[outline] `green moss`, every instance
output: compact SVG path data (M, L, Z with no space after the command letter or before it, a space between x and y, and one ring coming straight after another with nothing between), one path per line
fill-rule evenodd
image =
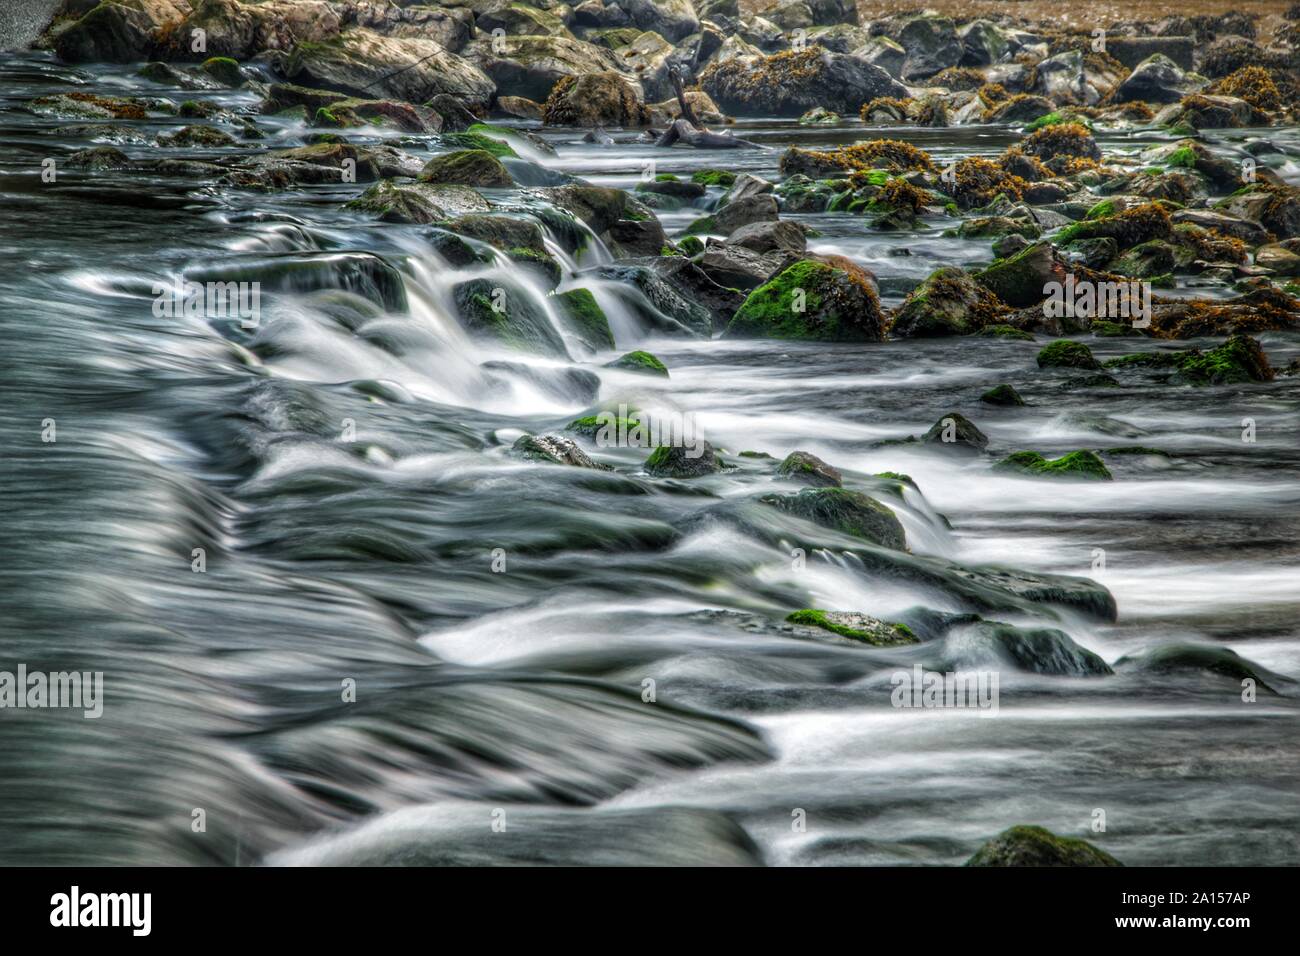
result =
M677 244L678 251L683 255L694 258L693 257L700 254L704 251L704 243L697 237L691 235L680 240Z
M733 172L716 169L705 169L695 172L692 176L691 181L697 184L709 186L731 187L734 183L737 175Z
M595 349L611 349L615 347L615 341L606 316L591 292L583 287L560 293L555 293L554 297L573 331L585 344Z
M1082 840L1058 836L1041 827L1021 825L1008 829L982 847L967 861L966 866L1005 867L1122 866L1114 857Z
M696 219L687 226L685 231L687 235L693 235L701 233L708 233L717 231L716 221L713 216L707 215Z
M1174 352L1163 351L1136 353L1118 357L1104 363L1107 368L1139 368L1172 369L1171 383L1199 386L1268 381L1273 380L1274 372L1258 342L1248 335L1235 334L1220 346L1206 352L1196 349Z
M1031 133L1045 127L1063 124L1079 124L1091 129L1092 125L1086 116L1063 112L1058 110L1039 117L1026 125L1026 132Z
M504 140L491 137L475 132L463 132L443 133L440 138L443 144L459 149L468 150L483 150L498 158L505 157L517 157L515 150Z
M1057 459L1047 459L1035 451L1022 451L1013 453L1000 461L995 467L999 470L1021 472L1037 476L1078 478L1094 480L1111 480L1112 476L1102 460L1095 452L1082 450L1069 453Z
M1197 161L1197 154L1191 147L1182 147L1170 153L1166 159L1166 163L1168 167L1190 168L1194 168Z
M654 182L680 182L679 178L676 174L668 173L659 173L654 178Z
M1089 209L1084 219L1092 220L1111 216L1115 214L1115 205L1114 200L1108 199L1099 202Z
M1053 367L1095 369L1101 367L1086 344L1065 339L1058 339L1048 344L1038 353L1037 364L1042 368Z
M912 630L905 625L874 620L862 615L843 615L848 619L859 618L870 626L870 630L852 627L832 620L826 611L815 609L804 609L792 613L785 618L788 623L818 628L857 641L875 646L890 646L918 643L918 639Z
M667 368L662 361L652 354L645 351L637 350L625 354L606 364L606 367L618 368L633 371L643 372L668 377L669 373Z
M1145 446L1121 446L1104 449L1104 453L1108 455L1121 456L1126 456L1130 455L1139 456L1157 456L1165 458L1171 457L1168 452L1158 449Z
M851 341L879 339L879 304L874 291L861 279L816 260L803 260L792 265L752 291L730 322L725 334L828 341Z
M473 149L456 151L435 157L426 164L418 179L425 182L456 184L484 187L501 187L514 185L513 179L494 154L486 150Z
M994 324L981 329L977 334L984 337L1003 338L1026 341L1034 341L1034 334L1005 324Z
M565 430L587 437L595 437L603 427L609 427L612 431L624 434L630 433L641 424L639 417L630 414L626 417L615 416L610 412L596 415L584 416L574 420L565 426Z

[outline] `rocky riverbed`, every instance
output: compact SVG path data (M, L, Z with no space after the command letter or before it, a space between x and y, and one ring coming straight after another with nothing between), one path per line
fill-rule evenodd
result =
M69 0L0 61L5 444L5 658L33 670L104 672L105 714L8 711L0 777L7 862L1167 865L1296 863L1300 491L1300 7L1275 15L1174 15L1079 33L1008 11L994 20L911 13L868 18L842 0L737 6L735 0L426 4L361 0ZM971 706L923 693L925 675L980 675Z

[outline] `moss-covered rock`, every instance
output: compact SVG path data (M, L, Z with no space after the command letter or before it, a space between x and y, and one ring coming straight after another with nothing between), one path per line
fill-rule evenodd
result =
M227 133L212 126L200 125L185 126L173 134L163 134L158 137L158 145L166 147L228 148L237 145L235 139Z
M483 188L513 186L515 181L497 158L490 151L479 149L456 151L434 157L424 167L419 176L420 181L439 184L457 184Z
M1015 452L1003 459L994 467L998 470L1008 471L1035 476L1100 480L1111 480L1113 476L1100 457L1093 451L1082 450L1072 452L1055 459L1048 459L1039 453L1032 451Z
M803 627L816 628L869 645L884 647L920 643L915 634L904 624L886 622L857 612L841 612L816 609L802 609L786 616L786 622Z
M804 489L796 494L774 494L760 496L759 501L791 515L839 532L893 550L906 550L906 541L903 527L891 509L863 493L839 488Z
M1006 830L980 848L967 862L965 866L988 867L1062 867L1123 866L1117 859L1083 840L1058 836L1039 826L1018 825Z
M996 297L958 267L943 267L933 273L909 295L893 316L891 334L898 338L931 337L968 334L994 322L1006 309Z
M1046 295L1044 287L1053 282L1064 283L1066 272L1064 264L1058 259L1051 243L1043 240L1006 259L996 262L975 275L975 279L1004 303L1017 308L1025 308L1042 302Z
M994 324L981 329L975 334L985 338L995 338L1022 341L1035 341L1034 335L1028 331L1004 324Z
M1040 368L1073 368L1094 370L1102 368L1086 344L1066 339L1057 339L1041 349L1037 356L1037 363Z
M1110 238L1115 240L1120 251L1154 240L1169 241L1173 236L1173 224L1168 211L1160 203L1152 202L1131 207L1112 215L1104 215L1074 223L1061 230L1056 237L1057 244L1065 245L1084 239Z
M713 186L729 188L735 183L737 173L727 170L709 168L696 171L691 178L692 182L706 187Z
M658 446L649 455L644 465L645 472L651 476L684 479L691 479L701 477L721 471L723 467L723 462L709 442L702 441L697 445L689 446Z
M602 127L637 127L645 125L649 120L648 112L638 100L635 91L623 75L612 71L602 71L580 76L565 76L558 80L543 105L543 121L547 126Z
M1026 406L1025 402L1016 389L1009 384L1002 383L989 389L980 396L980 401L989 404L999 406Z
M758 337L826 341L880 341L883 337L884 318L876 292L862 276L813 260L804 260L790 266L750 293L725 330L724 337Z
M516 151L506 140L471 131L462 132L448 132L441 134L440 139L442 144L457 150L481 150L489 153L498 158L505 157L518 157Z
M238 62L233 57L218 57L207 58L200 66L199 70L216 81L228 87L237 87L245 83L246 77Z
M1176 371L1170 381L1177 384L1188 384L1200 386L1271 381L1276 376L1259 342L1251 336L1239 333L1231 336L1224 344L1206 352L1191 349L1180 358Z
M554 293L554 299L568 327L578 339L590 348L596 351L615 348L615 340L609 325L607 317L591 292L584 288L576 288L560 293Z
M778 475L815 487L842 487L842 475L840 471L811 453L796 450L786 457L778 467Z
M568 356L562 340L545 312L528 292L512 284L479 278L460 283L453 287L452 293L462 325L474 335L494 340L516 349L564 358Z
M627 353L610 362L606 363L606 367L615 368L665 377L669 377L669 372L665 364L657 357L651 353L640 350L636 350Z
M383 222L429 224L458 217L476 211L486 211L490 205L474 189L463 185L434 184L401 182L386 178L370 186L360 197L347 203L344 208L376 216Z

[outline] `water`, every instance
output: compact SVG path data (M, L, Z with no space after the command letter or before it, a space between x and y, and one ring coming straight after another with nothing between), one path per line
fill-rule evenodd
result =
M2 669L104 671L105 713L6 710L0 752L0 858L9 863L601 862L605 863L958 864L993 833L1020 822L1087 837L1128 864L1295 864L1300 778L1296 733L1300 603L1300 378L1250 387L1078 389L1034 366L1037 343L971 340L838 346L661 338L596 283L619 348L567 362L529 358L469 339L449 314L449 286L461 280L411 228L376 224L339 209L361 187L341 185L266 195L129 172L40 174L41 162L94 144L19 108L34 96L74 88L213 100L238 111L257 102L252 93L181 93L138 81L125 69L73 70L36 55L0 59L0 324L3 328ZM1110 663L1170 642L1221 643L1283 679L1248 705L1236 680L1201 672L1150 673L1122 665L1112 677L1046 676L1003 668L998 716L891 708L890 674L958 651L951 641L887 650L805 638L780 622L795 607L834 607L892 619L917 605L1063 631ZM643 449L592 449L613 473L522 463L506 455L511 440L617 403L695 414L710 442L730 453L812 451L899 510L915 563L744 503L759 493L791 489L762 458L696 482L655 481L640 473ZM559 153L546 164L602 184L631 187L647 161L676 174L716 164L773 175L781 146L852 141L858 133L763 121L736 130L774 149L729 155L578 144L574 133L545 132ZM1111 459L1114 483L1066 484L1004 477L979 461L878 442L920 433L952 409L971 415L999 451L1154 446L1171 454ZM878 272L890 303L939 264L985 259L984 245L940 236L871 234L857 217L815 216L814 251L846 253ZM242 271L266 283L261 326L154 316L152 287L207 270ZM1092 577L1114 594L1119 620L962 582L962 565ZM399 273L402 304L313 287L377 256ZM1013 130L907 133L941 158L1003 150ZM605 369L602 363L633 347L654 351L672 370L666 381ZM537 381L573 365L601 376L597 399ZM1006 380L1031 404L1011 411L980 405L978 394ZM302 125L267 117L264 149L299 144ZM1296 336L1269 332L1261 341L1278 368L1300 352ZM888 469L916 479L900 501L869 476ZM148 137L186 120L116 121ZM568 266L564 287L581 285L599 250ZM1131 350L1131 340L1089 340L1100 358ZM1159 138L1115 133L1107 145L1136 150ZM491 360L530 365L531 376L482 369ZM807 567L792 566L792 544L807 544ZM128 155L158 156L157 147L124 143ZM663 215L670 231L701 211ZM1242 419L1255 420L1257 441L1241 441Z

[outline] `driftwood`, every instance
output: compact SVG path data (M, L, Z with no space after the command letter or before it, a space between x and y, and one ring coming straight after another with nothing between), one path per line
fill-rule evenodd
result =
M682 78L677 70L671 70L670 77L679 106L681 115L655 142L655 147L670 147L679 142L696 148L705 149L762 148L759 144L733 136L730 132L716 133L709 131L700 121L686 98Z

